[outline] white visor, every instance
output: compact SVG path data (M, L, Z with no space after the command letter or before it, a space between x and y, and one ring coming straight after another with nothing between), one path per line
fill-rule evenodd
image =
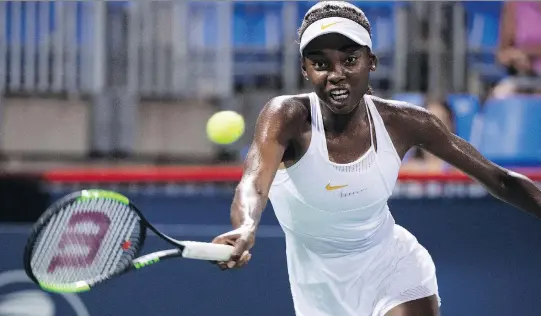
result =
M361 25L349 19L340 17L329 17L317 21L311 24L304 32L301 37L299 51L300 49L301 56L305 47L314 39L322 35L333 33L337 33L347 37L356 43L362 46L366 46L372 49L372 43L369 32Z

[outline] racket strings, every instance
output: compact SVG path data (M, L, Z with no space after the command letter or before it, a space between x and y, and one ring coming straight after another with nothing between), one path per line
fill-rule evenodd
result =
M139 228L138 224L139 222L137 217L133 216L132 212L124 212L120 211L115 212L113 222L127 223L121 226L117 225L113 225L110 231L112 236L106 239L106 244L99 250L104 252L99 258L103 260L97 265L101 267L100 275L112 275L118 268L122 269L126 266L121 263L122 256L126 256L126 250L121 245L128 240L131 244L139 241L133 240L132 242L131 237L134 233L138 235ZM121 206L117 203L116 208Z
M124 269L131 265L131 261L136 255L135 248L131 247L131 245L136 244L140 244L139 223L138 218L133 218L131 225L127 226L128 230L124 232L124 242L128 242L129 246L125 249L119 250L115 259L116 264L109 266L112 268L108 272L109 275L119 272Z
M63 235L63 230L59 229L59 227L66 227L71 216L72 209L79 206L73 204L68 206L62 211L53 216L46 228L44 233L39 235L36 243L37 247L36 254L32 256L32 261L31 265L34 271L45 271L47 268L43 266L48 262L51 262L53 254L52 248L59 244L61 236Z
M136 250L141 241L139 219L129 206L111 199L94 199L76 200L63 208L53 216L38 237L34 247L31 263L32 270L39 280L56 284L64 284L84 280L99 281L118 271L125 269L135 255ZM70 226L76 218L89 218L94 220L83 221ZM60 265L54 267L55 259L61 257ZM85 236L91 236L90 241L80 240ZM130 247L121 247L125 241L129 242ZM86 258L92 262L85 262Z
M96 271L96 275L103 275L106 271L111 269L111 265L116 265L117 262L110 260L115 257L116 257L114 248L116 247L116 252L122 252L120 245L121 234L118 230L127 229L127 225L123 225L121 226L113 224L107 233L108 234L104 239L100 252L96 258L96 263L94 266L97 268L101 268L100 271ZM103 208L117 208L113 213L111 220L114 223L125 223L128 219L130 212L124 212L119 208L120 206L117 202L116 205L107 205Z
M65 235L66 231L64 228L66 228L70 219L73 215L77 214L79 209L82 207L82 202L77 201L72 204L68 205L55 215L54 215L49 224L45 227L45 232L38 237L37 243L37 250L33 258L37 258L35 264L33 262L32 267L38 277L45 280L54 275L50 273L46 273L49 268L45 266L47 262L50 265L54 255L59 252L57 248L60 243L60 239L64 236L64 237L70 245L74 242L70 237ZM74 249L72 245L70 249Z

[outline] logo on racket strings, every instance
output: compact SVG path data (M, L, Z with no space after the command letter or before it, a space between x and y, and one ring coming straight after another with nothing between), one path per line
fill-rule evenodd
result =
M74 267L84 267L90 265L96 256L105 235L110 225L110 221L109 217L102 213L98 212L86 212L72 215L68 223L67 228L61 237L57 249L58 253L52 258L47 271L52 274L57 268ZM74 245L87 250L86 253L75 253L71 250ZM88 231L90 226L97 227L97 230Z
M129 240L124 241L121 245L121 248L124 250L128 250L132 244Z

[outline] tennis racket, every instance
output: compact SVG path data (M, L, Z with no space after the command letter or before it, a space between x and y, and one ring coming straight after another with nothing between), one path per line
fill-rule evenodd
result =
M133 203L125 196L112 191L96 190L82 190L63 197L48 208L35 224L28 239L24 254L24 265L27 275L44 290L52 292L70 293L87 291L99 284L130 271L140 269L156 263L164 259L178 257L214 261L228 261L233 251L233 246L191 241L178 241L160 232L149 223ZM148 229L162 239L175 246L175 248L155 252L140 256Z

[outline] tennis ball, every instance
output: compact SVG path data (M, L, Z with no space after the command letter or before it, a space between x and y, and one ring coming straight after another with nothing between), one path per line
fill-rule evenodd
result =
M220 111L211 116L209 120L207 121L206 130L208 138L213 142L219 144L230 144L238 140L243 135L245 127L244 118L236 112L232 111Z

